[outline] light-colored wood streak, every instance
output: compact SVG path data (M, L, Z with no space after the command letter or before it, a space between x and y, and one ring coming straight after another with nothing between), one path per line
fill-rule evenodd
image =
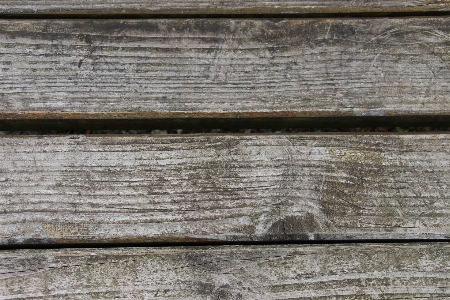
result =
M213 19L107 20L0 20L0 112L4 118L24 111L33 112L146 113L237 113L286 112L303 116L310 114L373 116L420 114L450 114L450 103L447 98L450 92L450 18L415 18L411 19L297 19L245 20Z
M450 238L449 167L450 135L320 135L204 135L182 136L129 136L91 137L81 136L1 137L0 142L0 244L37 243L142 242L166 242L335 239L418 238Z
M429 244L378 244L261 246L150 248L30 250L0 251L0 293L3 299L127 299L341 299L448 299L450 295L450 247L448 243Z
M57 1L37 0L0 0L0 13L28 14L43 13L62 13L66 14L77 13L116 14L136 13L147 14L255 14L322 13L397 12L413 12L446 11L450 10L450 4L448 0L392 0L370 1L326 0L274 0L270 1L248 0L229 0L219 1L197 0L173 0L169 1L159 0L146 1L140 0L110 0L106 1L86 0L61 0Z

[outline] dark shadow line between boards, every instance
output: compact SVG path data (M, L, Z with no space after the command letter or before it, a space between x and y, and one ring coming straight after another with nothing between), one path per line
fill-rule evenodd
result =
M116 243L84 243L50 244L26 244L4 245L0 245L0 251L11 250L38 249L58 249L81 248L152 248L181 247L210 247L233 246L247 246L294 245L327 245L350 244L358 245L363 244L367 245L374 244L393 244L444 243L450 243L450 238L444 238L442 239L370 239L334 240L282 240L260 241L223 241L201 242L160 242Z
M340 129L333 131L342 132L374 131L373 127L379 131L404 132L408 130L425 132L450 131L450 116L446 115L412 116L364 116L314 117L269 117L263 115L255 118L220 117L194 117L184 118L180 117L151 119L153 118L134 119L125 117L120 119L39 119L0 119L0 132L4 131L3 135L9 132L23 132L30 131L39 132L72 133L92 133L104 131L113 131L138 130L142 131L163 130L175 131L182 130L186 133L193 132L217 131L219 129L223 132L238 132L250 129L266 132L293 129L293 132L330 131L330 129Z

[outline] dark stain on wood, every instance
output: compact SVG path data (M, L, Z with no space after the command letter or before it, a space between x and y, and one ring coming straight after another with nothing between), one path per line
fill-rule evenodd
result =
M298 235L310 233L314 233L321 232L322 228L319 222L317 221L312 213L307 213L303 215L293 216L288 216L284 218L273 223L269 229L267 234L279 236L280 238L284 238L285 236Z

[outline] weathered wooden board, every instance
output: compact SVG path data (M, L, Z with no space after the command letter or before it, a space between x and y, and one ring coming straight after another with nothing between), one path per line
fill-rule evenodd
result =
M339 13L380 12L415 12L446 11L450 10L450 4L448 0L400 0L364 1L328 0L299 0L295 1L281 0L266 1L252 0L229 0L219 1L197 0L173 0L169 1L157 0L148 1L138 0L110 0L106 1L86 0L60 0L56 1L38 0L0 0L0 13L28 14L41 13L62 13L66 14L75 13L122 14L127 13L150 14L279 14L298 13L302 14L315 13Z
M450 196L449 181L450 135L265 135L131 136L93 137L79 136L42 137L0 137L0 244L119 242L173 242L220 241L407 238L450 238Z
M53 118L152 118L263 117L267 114L273 117L346 116L377 116L449 114L450 74L450 18L414 18L410 19L302 19L240 20L218 19L102 20L0 20L0 119Z
M450 297L450 247L448 243L428 244L376 244L267 246L190 247L166 248L81 249L41 250L0 251L0 293L3 299L118 299L305 299L433 299Z

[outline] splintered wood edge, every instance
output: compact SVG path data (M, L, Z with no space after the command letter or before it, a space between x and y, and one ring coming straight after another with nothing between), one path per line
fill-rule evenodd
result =
M0 251L0 293L4 299L20 299L37 298L54 299L63 297L80 298L119 298L123 297L177 299L221 298L230 299L289 299L296 298L323 299L329 297L340 297L353 299L410 297L437 298L446 298L450 296L450 247L448 243L415 243L411 244L358 244L336 245L293 245L155 248L137 248L28 250Z
M164 136L20 136L0 138L0 203L2 207L0 226L0 244L9 245L99 243L219 243L227 241L277 241L391 239L449 239L450 231L448 196L450 139L448 134L424 135L369 134L363 135L347 134L218 135Z

